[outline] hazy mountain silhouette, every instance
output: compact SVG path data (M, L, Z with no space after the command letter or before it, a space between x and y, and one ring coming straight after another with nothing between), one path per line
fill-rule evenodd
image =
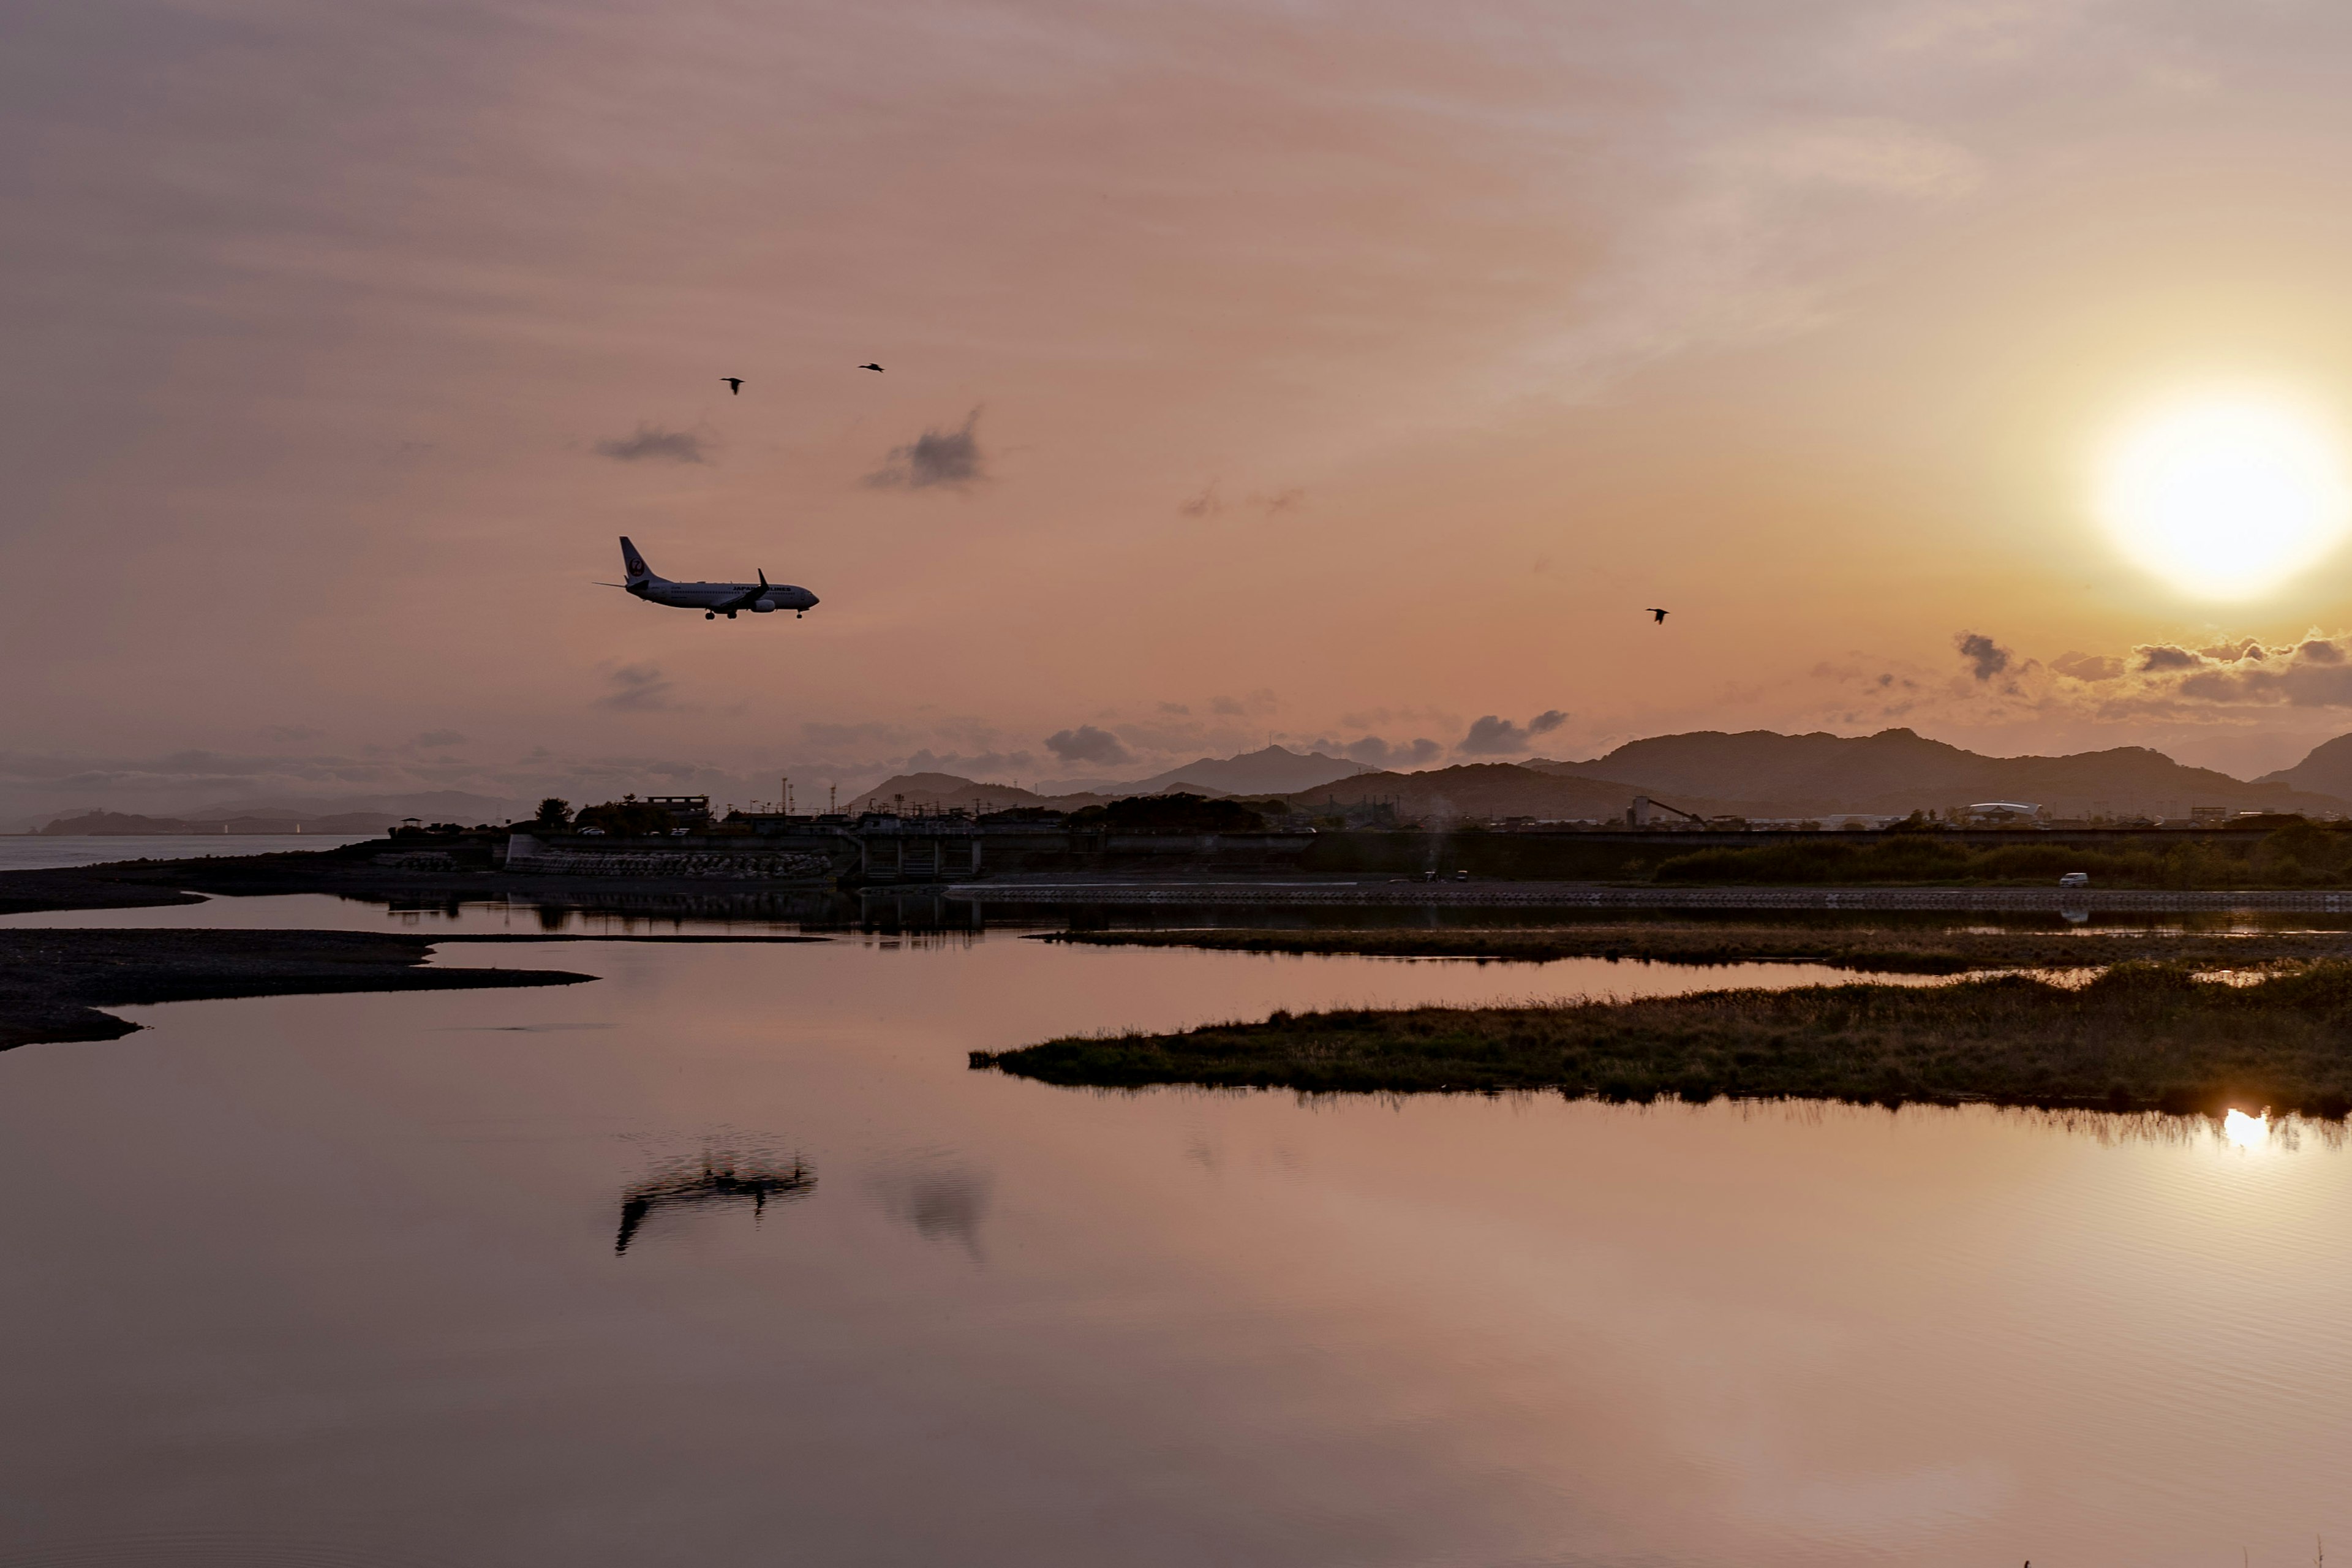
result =
M2283 784L2294 789L2334 796L2352 802L2352 733L2323 742L2312 750L2298 764L2263 775L2256 783Z
M1194 792L1232 795L1286 795L1374 771L1366 765L1318 752L1300 753L1271 743L1261 750L1224 759L1205 757L1120 787L1131 794L1160 793L1181 785Z
M1710 816L1740 811L1740 805L1712 798L1680 795L1563 773L1547 773L1511 763L1476 763L1409 773L1367 773L1290 795L1291 802L1309 811L1331 804L1393 801L1400 816L1496 818L1525 816L1548 820L1605 820L1622 817L1637 795L1654 795L1683 809Z
M1816 815L1827 812L1897 813L1998 799L2042 804L2057 816L2078 816L2100 807L2119 813L2183 813L2195 805L2282 810L2345 811L2352 795L2352 778L2346 778L2344 795L2275 782L2249 783L2212 770L2189 767L2146 747L2131 747L2053 757L1990 757L1896 728L1868 736L1703 731L1637 740L1590 762L1528 763L1535 772L1634 784L1681 805L1685 795L1768 802L1775 815ZM2352 752L2347 752L2338 773L2352 773Z
M1896 815L1995 800L2030 801L2064 817L2102 810L2119 815L2185 815L2193 805L2338 813L2352 809L2352 735L2324 743L2296 766L2252 782L2183 764L2148 748L2130 747L2059 756L1991 757L1898 729L1866 736L1701 731L1634 741L1592 761L1467 764L1415 773L1370 772L1337 759L1274 748L1218 763L1213 759L1097 792L1046 795L935 773L900 775L867 793L887 801L895 792L931 807L987 804L1073 809L1102 800L1184 786L1200 792L1283 796L1304 807L1387 799L1406 816L1532 817L1564 820L1616 818L1641 795L1705 816L1829 818L1839 814ZM1349 769L1311 784L1277 791L1260 782L1283 768L1307 769Z

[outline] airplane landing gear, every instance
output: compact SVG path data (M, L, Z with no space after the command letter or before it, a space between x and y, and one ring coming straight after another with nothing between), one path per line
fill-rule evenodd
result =
M731 619L737 618L737 612L730 611L727 613L727 618Z
M710 620L715 619L715 612L711 612L706 611L706 620Z

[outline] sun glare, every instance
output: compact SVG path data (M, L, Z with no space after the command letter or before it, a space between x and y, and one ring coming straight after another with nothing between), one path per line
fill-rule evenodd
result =
M2352 520L2352 488L2326 420L2285 397L2240 392L2202 394L2161 405L2129 423L2102 454L2096 502L2101 519L2129 558L2184 593L2214 599L2242 599L2262 594L2317 561L2341 542Z
M2258 1149L2267 1144L2271 1130L2267 1112L2256 1117L2233 1109L2226 1110L2222 1131L2225 1140L2231 1144L2241 1149Z

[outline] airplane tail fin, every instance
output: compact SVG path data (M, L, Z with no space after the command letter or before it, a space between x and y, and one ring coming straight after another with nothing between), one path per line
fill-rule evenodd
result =
M620 542L627 582L633 584L651 578L653 574L644 559L627 536L620 536Z

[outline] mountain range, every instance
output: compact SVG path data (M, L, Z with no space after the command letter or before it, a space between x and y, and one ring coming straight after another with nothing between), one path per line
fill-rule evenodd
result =
M1413 773L1376 772L1328 756L1273 747L1231 759L1204 759L1132 783L1055 795L982 784L943 773L901 775L868 793L887 802L894 793L930 805L1034 805L1072 809L1112 796L1185 789L1202 794L1280 795L1303 807L1389 801L1404 816L1595 820L1621 816L1637 795L1699 815L1818 818L1839 814L1898 815L2000 800L2039 804L2059 817L2092 815L2182 816L2198 805L2318 814L2352 814L2352 735L2319 745L2298 765L2252 782L2182 763L2146 747L2126 747L2059 756L1992 757L1895 728L1867 736L1702 731L1638 740L1591 760L1464 764ZM1307 784L1283 783L1323 773Z
M2284 811L2338 812L2352 810L2352 736L2318 747L2300 768L2309 768L2332 747L2345 747L2306 780L2293 770L2251 784L2210 769L2189 767L2147 747L2126 747L2054 757L1990 757L1920 736L1907 729L1891 729L1868 736L1701 731L1635 741L1590 762L1527 763L1533 770L1633 785L1675 805L1685 795L1748 802L1747 815L1896 814L1995 800L2035 803L2063 817L2091 814L2180 816L2196 805ZM2341 793L2311 787L2321 777L2336 780Z

